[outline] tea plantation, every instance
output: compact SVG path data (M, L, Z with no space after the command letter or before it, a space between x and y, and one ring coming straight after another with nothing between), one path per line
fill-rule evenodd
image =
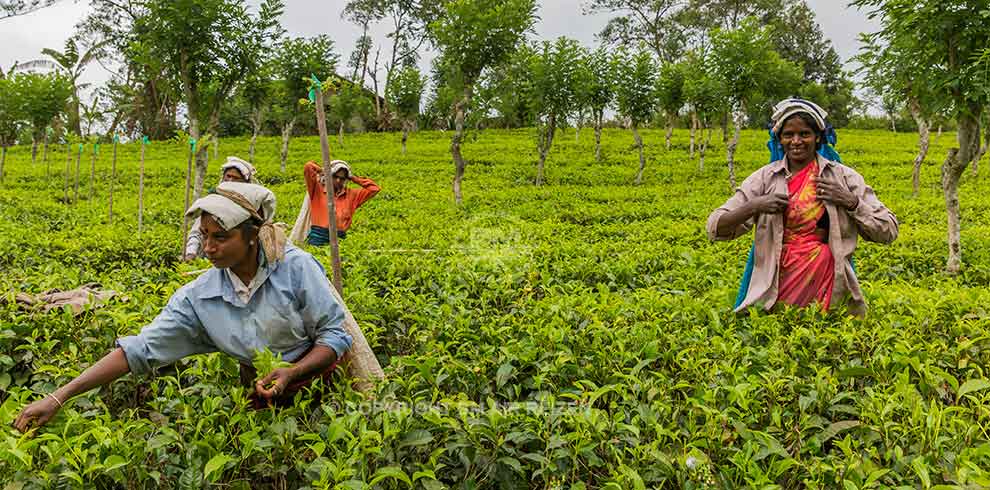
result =
M345 299L378 355L387 376L369 398L352 390L343 375L319 406L303 396L292 409L253 411L238 383L237 362L220 354L190 358L151 377L130 376L72 400L49 425L27 437L9 427L21 407L53 390L109 351L115 337L139 331L204 261L178 264L187 147L181 142L148 145L144 230L137 232L138 143L120 145L114 192L114 220L109 223L110 145L101 145L93 200L89 200L91 146L83 154L78 203L63 203L65 146L32 166L29 147L15 147L8 153L0 200L0 488L222 488L404 489L887 488L986 488L990 486L990 212L987 206L988 167L962 184L964 271L956 276L945 275L945 216L938 170L954 134L940 137L923 172L921 197L910 197L915 135L841 130L838 148L900 219L900 238L891 246L860 244L855 261L870 307L866 320L797 310L736 316L730 311L751 238L713 245L704 233L705 218L730 194L719 133L702 171L688 153L687 131L679 130L668 152L661 131L645 131L649 159L642 186L631 185L639 161L628 131L606 130L602 163L594 162L593 133L562 132L547 162L547 185L534 187L536 154L534 131L485 131L464 146L468 163L463 206L452 203L449 133L415 132L402 156L398 134L349 135L332 153L382 185L383 191L360 210L342 249ZM261 178L279 197L278 219L292 224L303 196L302 163L320 156L316 137L293 140L288 171L279 172L277 139L262 138L256 159ZM121 293L105 306L74 317L68 312L34 313L13 305L14 294L73 288L92 282ZM765 132L745 132L739 156L741 177L766 163ZM219 157L248 154L246 139L221 140ZM328 249L309 250L329 267ZM207 183L220 177L214 159Z

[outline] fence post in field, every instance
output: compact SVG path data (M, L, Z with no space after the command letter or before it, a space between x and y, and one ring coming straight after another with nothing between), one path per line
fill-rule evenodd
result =
M114 185L116 178L117 149L119 141L119 136L115 134L113 142L112 171L109 186L109 223L112 224L113 220L113 197Z
M89 200L93 201L95 194L95 173L96 161L98 157L99 147L99 143L94 144L93 154L91 162L90 189L89 196Z
M138 226L138 233L141 234L143 227L143 217L144 201L143 197L144 191L145 154L146 147L149 143L147 136L143 136L141 143L141 153L140 158L139 179Z
M182 240L180 246L180 258L184 257L185 253L185 247L188 236L188 227L189 229L188 219L185 214L188 210L190 206L191 179L192 169L192 163L196 145L196 140L190 137L189 142L190 149L188 157L186 178L185 185L185 203L182 222L183 224L183 229Z
M68 192L71 169L71 145L67 140L66 147L66 160L64 177L63 196L63 202L68 204Z
M342 281L335 209L335 196L333 188L330 160L330 150L327 133L324 104L323 89L322 84L317 77L312 75L313 87L310 91L310 100L315 103L317 123L320 137L324 180L324 184L327 192L328 202L329 232L332 259L333 283L338 293L342 294Z
M73 204L78 203L79 191L80 169L81 162L81 158L84 146L81 142L78 146L78 150L75 169L74 195L73 200Z

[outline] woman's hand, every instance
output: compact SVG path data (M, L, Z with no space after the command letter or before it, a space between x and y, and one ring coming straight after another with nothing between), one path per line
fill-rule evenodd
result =
M755 214L778 214L784 212L787 208L789 199L787 193L773 193L760 196L755 198L750 201L751 208Z
M287 388L296 378L296 370L293 366L288 368L279 368L274 370L260 380L256 382L255 390L257 394L269 401L283 394Z
M57 414L60 408L57 402L51 396L47 396L42 399L34 402L24 408L18 416L14 423L14 427L22 433L26 433L30 429L44 425Z
M859 198L849 191L843 188L834 180L820 177L816 183L816 193L819 200L830 203L847 210L853 210L859 205Z

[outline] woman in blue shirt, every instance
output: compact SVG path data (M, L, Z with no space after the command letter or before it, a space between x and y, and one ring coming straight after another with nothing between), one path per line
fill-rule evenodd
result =
M290 400L294 392L316 377L326 376L350 347L352 339L343 328L344 309L332 293L323 268L311 255L287 243L283 229L270 222L275 199L270 190L255 184L228 182L219 185L214 193L196 201L188 212L190 218L200 217L204 251L214 267L195 280L175 292L162 312L137 335L118 338L115 349L67 384L25 408L13 425L22 432L47 423L70 398L93 388L105 385L130 372L142 374L190 355L220 351L239 359L243 371L249 370L256 350L264 348L281 354L293 367L277 369L255 384L255 401L265 404Z

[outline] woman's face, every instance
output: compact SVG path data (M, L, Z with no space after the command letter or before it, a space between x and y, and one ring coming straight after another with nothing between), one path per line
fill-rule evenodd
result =
M347 179L347 171L342 169L336 172L333 177L333 181L334 189L335 193L340 192L344 187L346 183Z
M224 182L239 182L243 183L247 182L242 173L236 168L229 168L223 173L222 180Z
M215 268L229 268L234 267L249 259L252 248L241 229L224 230L217 222L213 216L207 213L202 213L200 231L203 238L203 251Z
M801 164L811 161L814 157L817 145L817 136L812 127L807 124L801 117L792 117L786 121L780 131L780 141L790 162Z

